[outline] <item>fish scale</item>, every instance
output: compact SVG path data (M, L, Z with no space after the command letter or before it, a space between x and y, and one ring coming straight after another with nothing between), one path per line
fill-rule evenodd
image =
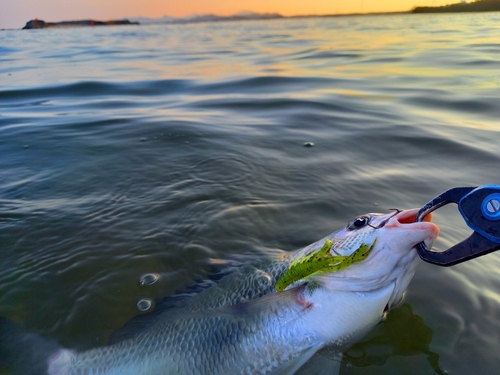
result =
M209 307L214 308L238 305L248 300L248 296L259 293L268 294L272 291L273 281L279 274L282 269L286 269L288 263L278 264L268 261L257 267L246 267L243 271L229 275L215 290L206 290L184 307L175 311L166 311L160 322L134 338L107 348L100 348L76 354L72 365L80 371L92 371L97 374L108 374L98 370L105 368L111 357L127 357L129 362L140 362L145 358L155 357L155 353L168 353L179 361L168 358L156 363L155 368L162 362L160 367L172 373L176 369L169 367L171 363L185 363L186 368L181 369L179 373L196 373L199 366L209 373L217 373L222 366L216 360L221 357L232 357L236 354L242 356L242 352L235 349L235 342L246 342L245 350L247 358L249 348L258 347L257 343L268 342L277 345L277 341L260 332L259 325L273 326L273 319L279 312L273 314L268 312L267 320L258 319L260 315L245 314L239 319L230 314L230 317L208 316L204 314L189 316L200 311L208 311L206 302L210 301ZM275 357L269 357L264 350L254 351L252 358L263 361L262 367L272 367L272 363L282 359ZM241 361L235 361L232 367L226 371L234 371L242 365ZM258 289L250 293L240 293L250 287ZM163 340L150 340L152 332ZM283 339L287 344L293 338L283 335ZM271 280L262 276L262 272L273 276ZM144 375L154 370L145 366ZM187 360L184 353L189 353L191 360ZM143 374L138 369L134 374ZM223 315L229 312L219 311ZM304 341L308 342L307 334ZM285 352L285 347L281 352Z

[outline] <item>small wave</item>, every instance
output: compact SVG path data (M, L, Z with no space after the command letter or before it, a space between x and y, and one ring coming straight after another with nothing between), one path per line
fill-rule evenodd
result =
M251 172L252 168L252 164L238 156L234 155L226 155L222 156L207 158L198 162L190 168L190 176L193 180L221 184L233 184L246 178Z
M179 80L174 79L170 80L141 81L120 83L114 82L92 81L87 81L68 84L37 87L22 89L6 90L0 91L0 100L7 102L17 100L23 100L37 98L44 98L79 97L83 96L87 97L120 96L166 95L181 92L191 86L189 80Z
M318 60L325 59L347 59L352 60L359 59L365 56L361 54L350 53L346 52L334 51L320 51L312 53L297 58L298 60L315 59L313 60L320 59Z
M21 51L21 49L15 48L10 47L0 46L0 56L7 55Z
M470 113L475 113L483 115L488 115L494 118L499 118L500 114L500 108L498 105L498 98L494 97L483 97L479 100L474 98L462 98L458 97L454 98L434 97L430 98L426 96L415 96L401 100L404 102L421 107L439 109L443 110L443 109L455 112L455 111Z
M196 92L208 94L248 93L270 93L288 91L292 91L309 90L314 87L331 87L345 83L345 79L327 77L307 76L302 77L284 76L259 76L247 78L227 80L221 83L208 83L203 85L199 85L195 88Z
M351 109L347 106L344 106L339 103L327 102L310 100L290 99L244 99L228 99L221 100L223 99L206 100L195 102L193 105L200 108L216 108L235 111L248 111L257 110L261 111L286 110L293 112L298 112L306 110L315 111L324 111L347 112Z

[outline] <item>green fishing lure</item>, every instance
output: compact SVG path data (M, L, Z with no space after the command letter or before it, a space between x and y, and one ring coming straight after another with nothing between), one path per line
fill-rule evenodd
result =
M376 243L376 238L371 246L363 243L358 249L348 256L334 256L330 253L333 243L330 239L326 239L324 244L321 249L314 251L307 255L297 258L292 261L284 275L279 278L275 285L275 289L279 292L283 291L291 284L295 282L309 277L315 274L327 272L335 272L344 269L353 264L361 261L367 258Z

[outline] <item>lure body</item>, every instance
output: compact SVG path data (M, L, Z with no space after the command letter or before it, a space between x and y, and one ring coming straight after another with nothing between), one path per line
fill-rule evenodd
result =
M333 242L327 238L322 248L307 255L302 257L298 257L292 261L284 275L280 277L275 286L275 289L280 292L293 283L302 280L309 278L319 273L336 272L348 267L352 264L366 259L376 243L376 238L371 246L363 243L358 249L348 256L339 255L335 256L331 255Z

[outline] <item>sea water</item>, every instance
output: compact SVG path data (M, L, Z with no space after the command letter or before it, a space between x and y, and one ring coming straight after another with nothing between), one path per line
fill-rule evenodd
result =
M205 278L215 266L244 253L257 257L300 248L339 228L360 213L419 207L449 187L500 183L500 13L448 15L409 15L305 18L239 22L1 31L0 41L0 314L20 323L28 330L53 338L71 349L104 345L110 334L138 313L142 302L167 296ZM500 367L500 254L493 254L447 269L422 263L409 288L403 306L392 312L368 337L345 354L341 374L497 374ZM470 234L454 206L434 215L442 231L435 248L442 251ZM323 367L328 351L310 361ZM155 275L155 283L143 282L145 275Z

